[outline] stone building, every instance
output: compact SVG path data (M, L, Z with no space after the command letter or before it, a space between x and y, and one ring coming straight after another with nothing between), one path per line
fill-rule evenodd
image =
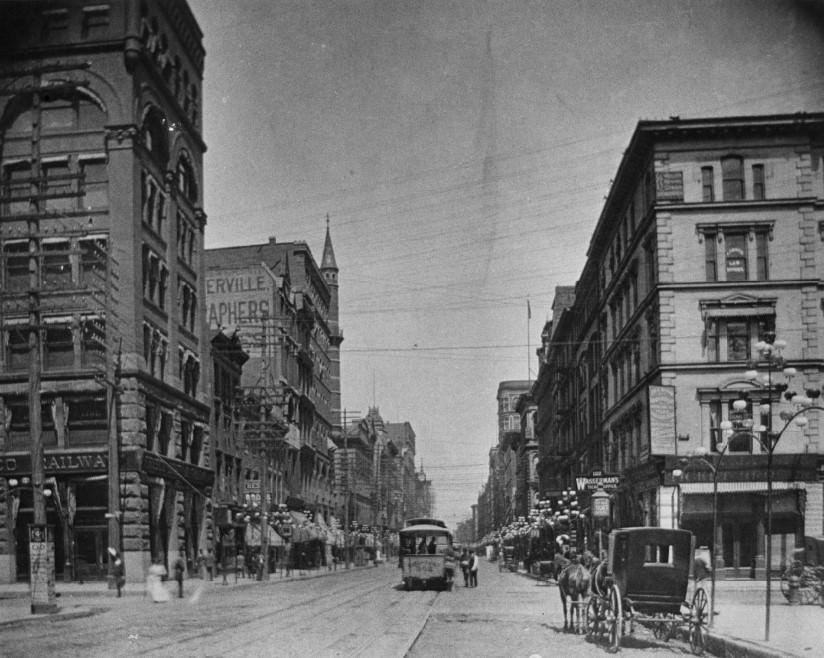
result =
M612 494L612 525L683 526L695 531L699 545L710 545L715 529L720 567L746 575L762 572L767 539L772 541L775 569L804 534L822 535L822 425L819 411L807 412L807 425L785 424L785 419L800 408L789 403L774 384L785 379L779 370L766 380L767 364L759 352L760 341L786 340L783 356L797 371L789 391L821 391L824 326L821 284L824 267L822 197L824 193L824 114L802 114L640 122L625 152L590 242L586 263L571 300L568 291L562 291L549 335L543 342L540 373L535 386L542 478L579 491L584 508L588 503L587 483L617 475L618 487ZM719 524L712 528L713 472L694 455L703 453L717 469ZM767 537L766 496L768 478L773 480L772 537ZM772 459L768 447L777 438Z
M340 368L339 347L342 341L338 318L338 271L328 227L323 256L319 267L307 244L301 241L279 243L273 238L267 243L206 250L206 315L210 330L235 329L249 360L243 367L239 394L258 409L256 422L245 421L239 441L255 440L243 465L245 486L251 493L259 491L265 477L266 507L283 503L296 512L311 511L318 521L329 522L338 505L333 488L332 458L329 449L340 403ZM244 499L237 504L258 504L262 501ZM271 449L261 450L267 443Z
M4 348L0 354L0 449L5 490L0 541L3 580L26 578L29 567L23 532L32 517L30 404L37 406L35 394L26 390L30 338L42 363L40 388L49 522L56 526L57 577L87 579L104 577L109 544L123 550L128 580L140 579L153 554L164 560L181 549L191 558L204 546L210 531L206 502L213 479L209 461L209 394L201 363L210 345L202 323L204 214L202 204L201 89L204 61L201 32L185 1L152 0L99 3L71 1L19 3L4 15L0 30L0 139L2 288L0 292L0 320Z

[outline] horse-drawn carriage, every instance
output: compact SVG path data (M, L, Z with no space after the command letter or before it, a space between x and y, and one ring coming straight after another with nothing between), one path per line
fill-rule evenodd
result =
M782 574L781 585L781 590L790 604L813 604L818 603L824 607L824 537L808 537L804 537L804 546L794 551L794 558Z
M602 576L593 578L593 593L587 605L586 616L586 633L589 640L606 640L611 651L618 651L625 631L632 634L634 624L639 623L649 627L658 639L669 639L680 629L687 629L692 652L697 655L703 654L708 616L708 598L703 588L697 587L690 602L687 599L691 567L694 557L694 539L692 533L686 530L641 527L619 529L612 532L609 538L609 549L605 571Z

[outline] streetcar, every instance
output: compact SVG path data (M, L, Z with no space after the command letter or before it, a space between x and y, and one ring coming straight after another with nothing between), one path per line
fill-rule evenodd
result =
M455 564L452 534L443 522L436 519L410 519L405 527L399 531L400 544L399 557L399 566L402 570L402 579L404 587L407 591L414 588L451 590Z

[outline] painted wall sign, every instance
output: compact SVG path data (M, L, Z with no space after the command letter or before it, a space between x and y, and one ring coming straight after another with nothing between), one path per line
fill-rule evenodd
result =
M217 274L207 277L205 282L207 299L207 315L210 328L214 330L220 328L255 324L272 315L272 282L269 276L258 267L239 270L222 270Z

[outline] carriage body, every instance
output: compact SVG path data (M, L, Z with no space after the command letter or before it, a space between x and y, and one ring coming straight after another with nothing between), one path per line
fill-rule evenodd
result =
M695 549L694 535L689 530L649 527L619 528L610 533L605 576L601 585L595 587L596 596L591 597L587 606L586 630L592 640L604 635L612 651L618 651L624 632L632 633L635 624L641 624L651 629L656 638L666 640L674 636L679 629L686 629L693 654L702 655L705 644L705 631L709 615L707 594L701 586L696 587L691 600L687 600Z
M623 599L628 600L635 611L649 614L662 613L678 614L681 606L686 599L694 550L694 535L688 530L648 527L620 528L609 535L608 571L607 575L616 585Z

